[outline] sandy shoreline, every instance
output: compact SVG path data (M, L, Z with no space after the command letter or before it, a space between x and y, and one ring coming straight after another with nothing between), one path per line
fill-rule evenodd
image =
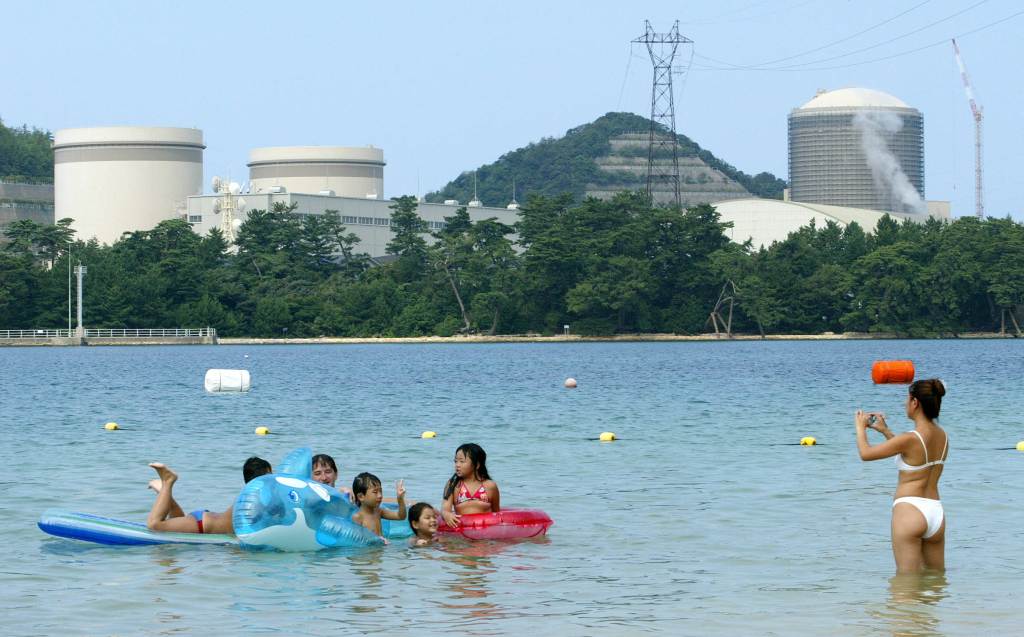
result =
M533 335L477 335L444 337L440 336L408 337L327 337L305 338L217 338L220 345L314 344L400 344L433 343L459 344L470 343L540 343L607 342L728 341L789 340L893 340L906 338L891 333L833 333L806 335L766 335L763 339L758 335L734 335L730 338L713 334L689 335L663 334L638 334L607 336L555 335L551 336ZM996 332L960 334L954 339L986 339L1015 338L1010 334L1000 334ZM953 337L926 337L932 339Z

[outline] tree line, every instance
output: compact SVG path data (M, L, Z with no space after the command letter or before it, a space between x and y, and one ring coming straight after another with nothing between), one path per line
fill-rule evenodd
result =
M7 228L8 243L0 255L0 329L54 328L67 320L68 264L81 262L89 267L84 292L85 324L102 328L215 327L222 336L288 337L559 333L567 323L576 334L655 333L697 334L714 330L710 315L718 303L723 321L727 315L722 300L730 303L732 333L886 332L904 336L952 335L980 331L1017 330L1024 301L1024 226L1009 219L899 222L886 215L869 234L858 225L808 225L766 249L732 243L716 210L708 204L685 210L652 206L642 194L624 192L607 201L588 198L576 204L571 195L529 197L515 227L489 220L471 221L466 208L459 208L442 229L429 234L412 196L393 199L387 259L373 259L360 251L358 237L345 228L337 211L304 216L285 206L251 212L230 246L218 229L199 237L184 220L165 221L152 230L126 233L111 246L74 240L70 218L49 226L19 220Z
M52 137L50 132L24 126L17 128L6 127L0 119L0 181L23 183L53 183L53 160Z

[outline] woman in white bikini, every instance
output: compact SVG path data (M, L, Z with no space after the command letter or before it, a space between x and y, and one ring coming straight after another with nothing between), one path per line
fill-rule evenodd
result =
M862 460L871 461L895 456L899 475L892 511L892 546L898 572L914 572L926 569L944 570L945 517L938 490L938 484L948 452L948 438L945 431L936 423L945 391L943 384L936 378L911 383L906 403L906 416L916 424L913 430L896 435L890 431L882 414L857 411L855 417L858 450ZM868 443L866 432L868 428L878 431L887 439L883 442L874 446Z

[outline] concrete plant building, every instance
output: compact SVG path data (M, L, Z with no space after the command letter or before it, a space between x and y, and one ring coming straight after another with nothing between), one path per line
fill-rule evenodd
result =
M922 212L925 191L923 121L922 114L894 96L875 90L860 88L847 88L833 91L821 91L810 101L790 113L788 120L790 200L798 202L891 211ZM906 176L898 183L886 183L898 169Z
M54 186L49 184L29 184L0 182L0 244L6 243L7 239L4 233L8 225L16 221L25 220L30 220L43 225L51 225L55 223L54 210Z
M250 189L252 193L269 192L275 188L283 188L285 192L333 194L342 197L373 198L383 198L383 171L385 163L382 149L373 147L297 146L257 148L250 151L249 172Z
M890 212L871 209L756 198L747 198L716 202L712 204L718 212L722 222L730 222L733 226L725 230L725 235L738 244L750 240L754 250L770 246L773 242L785 240L789 234L812 222L820 229L830 221L844 228L855 221L867 233L872 233L880 220L887 214L898 221L922 222L930 218L950 220L950 206L948 201L927 201L928 214Z
M272 210L275 205L296 206L295 213L301 215L318 215L330 210L338 211L347 230L360 238L356 251L375 257L386 257L386 247L393 237L390 227L391 201L385 199L383 173L385 163L382 149L373 147L297 146L289 147L256 148L250 152L249 182L244 189L237 183L215 182L216 194L187 197L187 219L197 233L204 234L217 227L230 239L245 220L251 210ZM416 213L426 222L429 233L445 227L444 218L454 215L460 204L456 202L441 204L419 202ZM504 208L486 207L475 201L465 204L472 221L493 218L510 226L518 220L518 208L515 204Z
M54 137L54 193L55 219L71 217L77 238L83 240L95 238L102 243L112 244L125 232L151 229L162 221L182 217L188 196L202 193L203 149L202 130L185 128L116 126L57 130Z

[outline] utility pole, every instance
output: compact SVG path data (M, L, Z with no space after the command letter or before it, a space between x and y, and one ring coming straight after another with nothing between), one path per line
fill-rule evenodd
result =
M84 338L83 315L83 278L87 271L87 267L79 263L74 270L77 277L77 323L76 336L79 338Z
M673 68L674 59L680 46L694 42L679 34L677 19L669 33L655 33L649 21L645 20L645 33L631 42L635 44L644 44L650 56L654 71L652 88L647 189L647 194L653 204L655 191L659 190L658 186L664 184L671 193L671 203L677 207L681 205L680 183L678 157L678 142L676 134L673 89L673 73L686 71Z
M72 243L69 240L67 253L68 267L67 292L68 292L68 312L67 316L68 322L68 336L70 337L72 326L72 310L71 287L71 249Z
M961 57L959 48L954 38L952 44L969 105L975 124L975 191L976 217L984 219L983 190L982 186L983 178L983 139L982 135L983 123L983 108L977 104L965 65Z

